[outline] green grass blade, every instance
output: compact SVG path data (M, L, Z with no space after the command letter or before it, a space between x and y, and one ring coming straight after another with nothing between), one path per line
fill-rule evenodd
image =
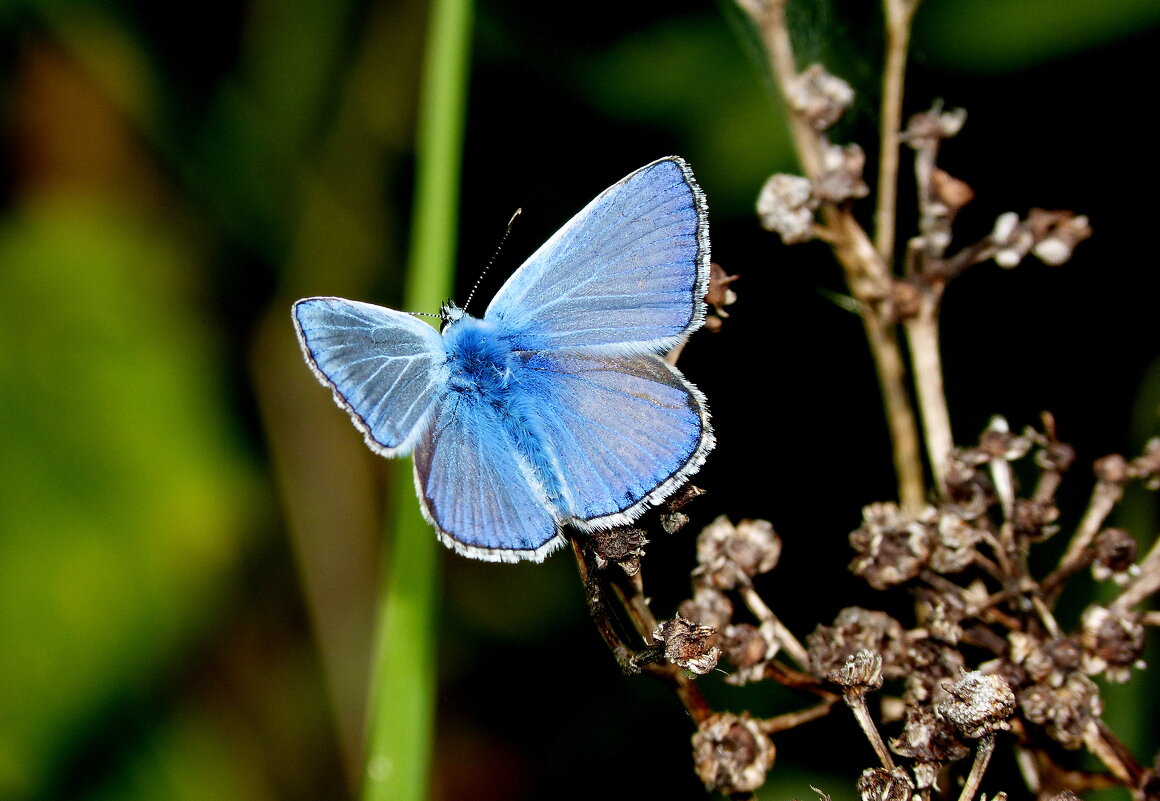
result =
M395 465L394 480L396 507L383 568L375 664L372 681L368 759L362 801L417 801L428 796L436 676L435 657L435 609L438 596L436 538L410 497L412 483L409 461ZM471 0L433 0L425 56L417 148L417 185L404 309L431 311L452 294L457 231L458 189L460 176L472 7Z

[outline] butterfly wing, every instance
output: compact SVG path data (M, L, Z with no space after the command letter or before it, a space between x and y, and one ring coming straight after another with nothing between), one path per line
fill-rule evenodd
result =
M558 494L561 514L582 529L605 528L630 522L677 489L702 463L714 444L704 397L676 369L652 354L614 357L540 352L526 355L518 377L528 403L528 414L540 423L540 441L551 464L557 465L562 477Z
M658 352L672 347L702 323L709 272L709 250L707 212L704 196L683 159L670 156L639 169L600 194L543 245L505 283L486 310L485 318L503 326L516 350L551 350L579 348L611 354Z
M305 358L320 381L332 389L336 403L347 411L373 451L387 456L405 455L413 448L446 388L446 356L441 335L427 324L410 315L374 305L332 297L316 297L296 301L291 312Z
M525 457L518 422L478 395L466 392L450 392L443 398L432 419L426 436L421 437L414 451L416 489L426 518L437 528L442 542L464 555L489 561L541 560L563 542L544 487L545 476Z

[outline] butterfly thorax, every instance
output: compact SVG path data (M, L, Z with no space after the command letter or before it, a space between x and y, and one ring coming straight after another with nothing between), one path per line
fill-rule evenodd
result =
M470 392L494 402L500 401L507 392L511 382L512 351L508 343L494 323L463 313L447 324L443 332L449 367L451 389L461 392Z

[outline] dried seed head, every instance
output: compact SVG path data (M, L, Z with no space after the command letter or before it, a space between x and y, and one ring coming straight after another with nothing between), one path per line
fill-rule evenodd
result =
M932 546L932 524L937 516L933 507L927 507L917 516L905 512L895 503L874 503L863 508L863 525L849 535L850 544L859 555L850 563L850 570L863 578L875 589L881 590L913 579L928 562Z
M1134 612L1117 613L1101 606L1091 606L1082 614L1080 642L1084 650L1083 669L1087 674L1092 675L1103 672L1109 681L1117 683L1127 682L1132 667L1143 668L1144 627L1138 614Z
M921 790L935 786L940 766L947 763L963 759L970 754L970 749L959 740L952 726L945 720L936 716L928 706L912 706L907 708L902 733L898 738L890 741L889 746L894 753L915 760L914 770L917 788Z
M778 646L758 627L751 624L742 623L727 626L721 633L719 640L722 650L726 657L738 670L724 679L728 684L740 685L764 679L766 663L778 652Z
M841 666L829 672L826 679L844 688L848 696L861 696L867 693L881 688L883 682L882 667L882 656L876 652L862 649L847 658Z
M1013 508L1011 518L1016 536L1034 542L1043 542L1059 531L1058 525L1051 525L1058 517L1058 510L1053 504L1043 503L1021 498L1016 498Z
M775 747L761 728L745 713L739 716L731 713L715 713L700 723L692 738L696 772L708 790L726 794L752 792L764 784L767 772L772 768L775 758Z
M965 602L960 594L947 594L925 591L919 593L918 608L919 616L922 626L933 639L952 646L957 644L962 636L963 632L961 623L966 615Z
M1019 692L1019 704L1027 721L1044 727L1048 735L1068 749L1074 750L1083 746L1085 736L1094 732L1103 709L1097 685L1088 677L1078 673L1072 673L1058 689L1041 684L1034 685Z
M694 598L682 602L679 607L679 615L700 624L720 630L727 626L733 615L733 604L725 594L718 590L698 582L694 586Z
M897 767L892 770L888 770L884 768L872 768L864 770L857 782L857 791L862 801L909 801L916 787L902 767Z
M882 655L884 675L889 678L900 678L906 671L905 633L900 623L884 613L856 607L847 607L839 613L832 626L818 626L807 638L811 672L816 676L824 678L844 665L847 659L863 649Z
M975 562L977 555L976 546L987 533L955 515L945 513L940 515L932 537L933 548L930 559L930 565L933 570L943 574L960 572Z
M1112 578L1117 584L1124 585L1130 580L1132 568L1136 568L1135 573L1140 571L1135 564L1138 548L1137 542L1127 531L1117 528L1108 528L1099 533L1095 541L1095 559L1092 565L1092 575L1098 582Z
M787 93L786 101L791 110L798 114L816 130L821 131L830 128L852 105L854 98L854 91L847 82L829 73L819 64L813 64L791 81Z
M665 644L665 656L668 661L677 665L682 669L698 675L704 675L715 668L721 652L714 644L716 637L716 630L711 627L699 625L688 619L678 617L672 620L662 622L653 632L653 639Z
M830 145L823 150L822 170L812 183L812 192L815 198L831 202L839 203L849 199L865 197L869 193L869 189L862 177L866 159L863 150L856 143L844 146Z
M1048 801L1083 801L1075 793L1070 790L1064 790L1052 796Z
M964 660L958 649L928 638L908 642L905 660L905 682L904 699L912 705L928 703L946 694L945 684L963 673Z
M1016 700L1012 690L1001 676L972 671L953 684L944 685L949 697L936 705L936 712L951 723L963 738L976 739L1010 728L1007 720L1015 710Z
M648 542L643 529L626 526L622 526L613 529L593 531L589 536L597 567L603 569L610 564L616 563L630 576L638 574L640 567L640 557L644 555L644 547Z
M693 571L693 575L702 579L705 583L720 589L732 589L740 585L747 585L755 575L770 571L776 566L781 550L781 541L769 522L762 520L743 520L735 526L724 516L720 516L704 529L698 537L697 546L698 567Z
M756 209L762 226L767 230L778 233L786 245L808 241L814 237L814 210L818 203L813 197L809 180L800 176L784 174L774 174L764 184L759 194Z

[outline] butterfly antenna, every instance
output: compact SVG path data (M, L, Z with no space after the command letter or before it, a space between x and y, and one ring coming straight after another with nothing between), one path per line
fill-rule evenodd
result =
M498 255L510 234L516 219L522 212L522 208L517 208L509 220L506 226L505 231L494 253L478 277L463 306L465 311L469 306L483 278L494 263Z

